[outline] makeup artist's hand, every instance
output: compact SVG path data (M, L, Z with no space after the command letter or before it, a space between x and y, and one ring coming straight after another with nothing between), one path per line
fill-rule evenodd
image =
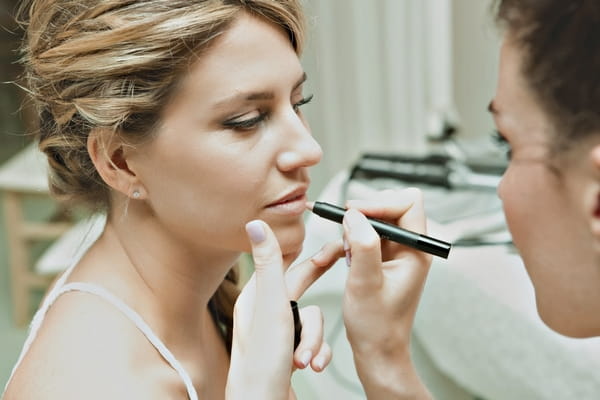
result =
M300 318L303 324L301 339L297 349L293 351L294 333L294 326L290 300L297 300L309 286L344 254L341 242L328 244L315 256L286 270L282 258L280 247L274 234L266 223L256 220L247 224L246 229L251 242L255 267L255 271L239 296L234 309L234 323L231 361L226 390L227 399L296 399L289 382L294 368L304 368L309 365L316 371L322 371L331 359L331 349L323 339L323 323L321 311L313 305L300 310Z
M343 300L343 314L348 338L352 348L357 371L369 399L390 398L401 399L431 398L417 375L410 357L410 336L417 307L431 262L431 255L386 240L382 240L368 222L364 215L387 221L419 233L426 233L426 223L421 192L417 189L389 190L376 193L372 200L347 201L348 209L343 220L345 246L350 267Z

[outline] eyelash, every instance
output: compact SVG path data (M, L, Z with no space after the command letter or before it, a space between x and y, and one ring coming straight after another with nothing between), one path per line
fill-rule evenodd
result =
M254 128L260 123L266 119L268 113L261 112L256 117L248 119L242 120L231 120L225 121L221 124L228 129L241 130L249 130Z
M268 113L264 112L260 112L256 117L244 120L232 120L224 121L222 124L225 128L230 129L245 131L254 129L260 123L267 119ZM293 104L293 108L296 113L300 112L300 107L309 103L313 99L314 95L310 95Z
M509 143L502 133L498 130L494 130L491 135L494 142L497 146L502 148L506 152L506 156L509 161L512 157L512 150Z
M310 95L306 97L305 97L298 102L293 105L294 110L297 112L299 112L300 107L307 104L311 102L314 96L313 94Z

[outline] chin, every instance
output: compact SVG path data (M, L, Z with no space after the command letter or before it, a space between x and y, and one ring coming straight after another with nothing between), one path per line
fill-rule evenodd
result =
M280 239L280 244L284 263L286 267L290 265L300 254L302 250L303 246L304 236L304 230L302 230L302 234L292 237L288 237Z
M571 324L563 322L557 323L555 321L549 320L542 318L542 320L546 326L555 332L562 335L567 337L579 339L595 337L600 335L600 332L596 329L591 329L590 327L586 327L578 326L580 324Z
M270 225L280 245L283 254L296 251L297 249L301 249L305 236L305 227L304 222L301 220L291 224L278 224L274 223Z
M579 313L567 310L557 310L555 307L549 310L538 304L538 313L541 319L547 327L562 335L573 338L588 338L600 336L600 321L589 318Z
M300 242L299 245L281 247L283 263L286 269L297 259L300 254L302 250L302 242Z

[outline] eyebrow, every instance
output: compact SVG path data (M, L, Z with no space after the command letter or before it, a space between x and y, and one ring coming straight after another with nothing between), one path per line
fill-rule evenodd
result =
M219 108L224 106L228 103L232 102L241 98L246 101L267 100L272 100L275 96L272 91L266 91L264 92L240 92L232 96L226 98L217 102L214 107ZM300 86L307 80L307 75L304 71L302 75L296 82L293 87L292 91L297 89Z

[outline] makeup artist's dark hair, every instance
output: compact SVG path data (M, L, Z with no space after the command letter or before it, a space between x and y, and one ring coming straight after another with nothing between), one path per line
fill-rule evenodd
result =
M257 16L281 27L286 33L297 54L301 54L304 38L304 21L300 0L22 0L18 19L25 32L22 48L22 62L25 68L24 80L26 88L38 110L40 125L37 134L40 149L46 154L49 162L51 191L58 199L71 204L85 205L94 210L107 210L110 206L110 189L99 176L87 152L87 139L92 129L103 135L116 136L127 143L135 144L153 138L162 111L170 100L189 64L200 58L219 36L228 30L234 20L243 12ZM236 271L232 269L211 300L211 310L223 328L230 345L231 341L233 306L238 293Z
M552 121L554 128L555 150L564 150L581 139L594 135L600 136L600 0L498 0L496 4L497 10L497 20L522 49L524 58L522 73L525 81L530 87L539 104Z

